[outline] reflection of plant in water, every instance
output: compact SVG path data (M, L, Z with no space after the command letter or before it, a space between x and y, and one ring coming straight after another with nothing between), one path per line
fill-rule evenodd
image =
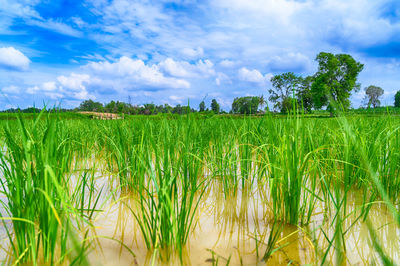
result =
M267 246L263 257L263 261L267 262L271 255L282 247L276 248L276 244L279 239L282 232L283 227L283 223L281 222L279 222L275 219L271 227L271 228L268 239L266 244Z
M224 257L218 254L212 250L211 249L207 249L211 254L212 257L206 260L205 262L209 262L213 264L211 265L219 265L220 260L224 261L223 264L225 264L227 266L230 264L231 259L232 255L231 255L227 258Z

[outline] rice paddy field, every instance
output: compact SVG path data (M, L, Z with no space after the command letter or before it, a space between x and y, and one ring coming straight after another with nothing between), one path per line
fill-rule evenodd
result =
M135 117L123 120L91 120L83 118L70 119L42 113L33 117L1 121L0 143L1 219L0 235L2 240L0 254L3 264L43 265L316 265L390 265L400 262L400 225L399 204L400 182L400 117L393 115L369 117L361 115L343 116L332 118L309 118L302 115L250 117L217 116L205 118L193 114L175 117Z

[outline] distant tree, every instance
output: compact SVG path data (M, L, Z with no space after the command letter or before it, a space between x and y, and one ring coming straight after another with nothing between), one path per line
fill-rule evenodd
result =
M245 97L239 97L235 98L232 104L232 113L239 114L250 114L255 113L259 110L258 109L261 99L260 101L260 97L254 96L249 96Z
M380 106L380 102L379 97L383 95L384 91L383 89L377 86L372 85L366 88L365 89L366 97L368 108L371 104L373 107L374 108Z
M303 108L305 112L310 112L313 106L313 101L311 89L314 79L312 76L307 76L306 78L302 78L302 79L298 88L297 94L296 96L298 101L298 105L299 109Z
M27 108L22 110L22 113L40 113L41 109L34 107L29 107Z
M95 102L92 100L84 100L80 105L78 109L81 111L96 111L98 112L103 111L103 105L99 102Z
M144 106L144 114L148 115L151 114L155 114L157 113L156 109L156 105L153 103L148 103L150 104L146 104L142 105Z
M292 72L287 72L289 73L285 73L278 75L276 75L271 78L271 81L273 89L269 90L270 95L269 100L274 104L274 108L280 110L280 112L285 113L292 108L292 100L298 90L298 87L303 79Z
M213 99L211 102L211 110L216 114L218 114L220 111L220 106L217 102L216 99Z
M172 113L173 107L172 107L168 104L163 104L165 105L161 105L156 107L157 113Z
M200 112L204 112L206 107L205 103L206 102L202 101L201 102L199 105L199 110Z
M177 105L173 108L172 113L179 114L187 114L189 112L194 112L195 110L191 108L189 107L191 106L183 106L179 104Z
M117 111L117 107L116 102L112 100L111 102L110 100L110 102L106 104L104 108L106 112L112 113L116 113Z
M396 91L398 92L395 94L395 99L394 106L396 107L400 107L400 91Z
M261 108L261 110L266 103L266 99L265 101L264 95L262 95L258 97L259 99L259 105Z
M349 98L352 91L358 91L361 85L357 83L357 78L364 65L356 61L352 56L345 54L338 54L336 55L329 53L322 52L316 56L316 61L320 64L317 72L314 76L314 81L311 89L313 96L314 107L320 109L325 105L332 115L334 110L337 105L341 105L344 109L348 109L350 106L350 102Z

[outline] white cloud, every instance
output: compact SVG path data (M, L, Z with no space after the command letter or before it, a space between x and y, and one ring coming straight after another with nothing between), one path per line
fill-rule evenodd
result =
M10 85L12 86L8 86L1 89L2 94L3 93L10 94L16 94L20 93L20 88L16 86Z
M77 91L79 92L86 89L86 84L90 82L91 77L89 75L85 74L77 74L73 73L68 77L64 76L60 76L56 79L62 87L66 89L68 89L72 91ZM48 83L44 83L44 85L50 84L51 85L47 87L53 88L54 82L46 82Z
M223 8L234 11L253 17L261 17L265 19L275 19L279 20L283 22L288 22L290 16L300 9L305 4L297 1L279 0L254 0L250 1L246 0L216 0L212 3L220 8Z
M63 22L50 19L48 20L30 20L29 19L28 24L36 26L56 32L60 33L61 34L70 36L75 37L81 37L83 36L82 32L78 30Z
M220 86L223 82L230 84L232 83L231 79L226 74L219 72L218 71L217 76L215 80L216 85Z
M127 90L140 86L145 86L163 88L161 87L170 88L189 88L190 84L188 81L171 77L166 77L159 69L158 65L147 65L141 60L136 60L123 56L117 62L111 63L107 61L99 62L93 62L84 67L100 80L116 81L114 82L117 83L125 84Z
M79 74L71 73L71 76L61 76L57 77L57 81L44 82L42 85L30 87L27 89L27 93L33 95L40 93L42 93L47 97L54 99L60 99L65 98L82 100L92 98L90 99L95 99L95 96L89 93L87 89L87 85L91 82L91 77L86 74Z
M203 48L199 47L198 47L194 49L190 48L184 48L182 51L183 55L189 58L196 58L203 57L204 53L204 52Z
M172 95L168 97L170 98L169 99L173 101L173 102L178 104L182 104L183 100L185 97L182 96Z
M56 83L54 82L47 82L43 83L42 87L44 91L53 91L57 89Z
M4 12L6 15L14 17L31 17L40 18L40 15L34 10L33 6L39 2L40 1L29 1L7 0L0 0L0 11Z
M219 63L220 66L226 68L231 68L237 65L237 62L230 60L225 59L220 62Z
M171 58L167 58L167 59L159 63L158 66L161 70L170 75L176 77L182 77L203 78L213 76L216 74L213 63L209 60L198 60L195 64L191 64L185 61L175 61Z
M269 62L268 65L269 68L274 71L287 71L289 70L293 72L301 72L308 71L310 68L312 63L310 59L308 57L301 53L289 53L283 55L277 56L273 56Z
M272 74L269 74L263 75L257 70L256 69L250 70L244 67L242 67L238 72L238 76L240 80L249 82L253 83L257 83L261 85L265 85L270 79L272 76Z
M27 57L21 52L13 47L2 47L4 48L0 48L0 67L2 67L8 69L23 71L24 71L28 70L30 62L29 58Z
M104 93L108 90L120 93L131 91L156 88L159 89L185 89L190 88L190 83L185 80L172 77L166 77L159 69L157 65L147 65L141 60L136 60L126 57L121 57L118 61L114 62L105 61L97 62L92 62L82 67L83 73L72 73L68 76L64 75L58 76L55 81L44 82L42 85L29 87L26 92L33 95L41 93L53 99L73 99L77 100L92 99L96 98L95 94L99 92Z

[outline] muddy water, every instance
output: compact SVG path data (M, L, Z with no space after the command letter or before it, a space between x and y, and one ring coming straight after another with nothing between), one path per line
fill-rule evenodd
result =
M203 197L196 216L196 225L184 250L183 265L210 265L214 264L225 265L229 259L230 265L285 265L290 264L294 265L317 264L321 263L329 244L326 238L333 239L335 225L332 221L333 214L324 215L327 205L322 202L318 203L312 217L312 222L307 226L299 227L291 225L285 225L275 246L276 250L267 261L262 259L265 251L272 224L273 217L263 194L256 189L249 189L226 198L218 184L213 184ZM91 234L99 236L89 256L90 261L95 265L180 265L179 257L173 254L168 261L160 259L160 250L147 250L136 222L133 215L127 206L137 211L135 197L117 195L116 199L124 199L106 206L105 211L97 216L94 223L96 231ZM353 192L348 195L346 211L349 216L343 220L343 231L347 231L344 238L346 249L344 260L349 265L380 264L380 260L374 249L370 239L367 227L360 219L356 220L359 207L362 203L362 192ZM383 246L386 253L396 261L400 261L400 249L399 245L400 231L386 208L383 204L375 203L370 210L369 217ZM326 255L326 262L330 264L335 262L335 254L333 246Z
M300 227L289 225L284 226L274 247L275 251L267 261L263 260L273 221L270 205L268 190L256 184L243 190L239 190L237 194L224 194L221 184L217 181L211 184L203 196L196 215L196 223L183 253L183 265L226 265L229 259L230 265L293 265L320 264L329 246L328 239L333 239L335 229L334 212L327 212L325 208L333 209L332 203L318 201L309 225ZM96 178L97 191L103 188L99 208L104 210L93 219L94 228L91 228L90 237L96 238L88 254L88 259L92 265L176 265L181 264L178 255L172 254L169 260L161 259L160 250L147 250L138 225L131 210L138 210L135 195L120 195L116 180L100 172ZM363 191L352 191L347 198L346 213L348 217L343 220L342 231L347 231L344 237L346 249L344 260L349 265L359 265L382 264L373 247L367 227L360 219L356 220L363 201ZM374 203L368 216L383 247L386 254L396 262L400 262L400 229L383 203ZM3 240L0 251L2 262L6 257L9 249L4 229L1 227L0 234ZM335 254L333 246L326 255L326 261L329 265L335 262ZM76 179L71 179L71 183L76 183Z

